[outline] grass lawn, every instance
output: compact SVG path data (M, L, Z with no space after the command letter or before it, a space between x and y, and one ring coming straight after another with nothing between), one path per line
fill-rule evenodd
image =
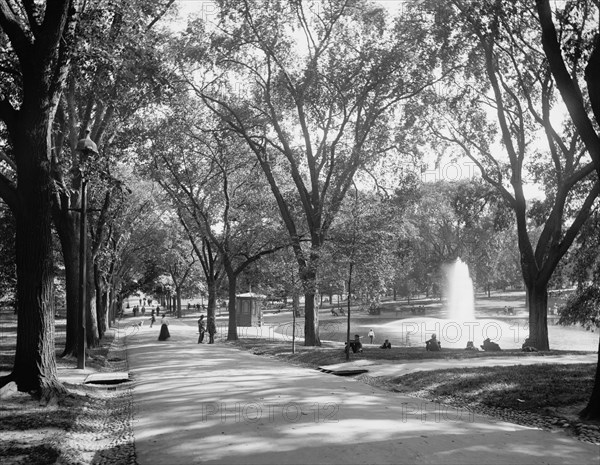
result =
M397 391L413 395L418 394L434 400L447 401L471 407L483 406L513 409L519 411L528 411L545 415L552 415L573 408L573 413L584 407L592 390L596 364L541 365L518 365L507 367L463 368L414 373L390 380L398 386Z
M233 344L259 355L274 356L292 363L314 368L321 366L345 362L345 354L341 343L325 342L319 347L308 347L297 341L294 354L293 355L290 341L276 341L257 338L241 338ZM439 352L426 352L423 347L393 347L387 350L369 347L361 354L351 354L350 361L361 359L372 360L395 360L399 361L414 360L435 360L470 359L502 357L543 357L551 355L559 355L593 353L589 352L556 350L549 351L542 353L530 352L523 352L519 350L503 350L498 352L468 351L461 349L445 349Z

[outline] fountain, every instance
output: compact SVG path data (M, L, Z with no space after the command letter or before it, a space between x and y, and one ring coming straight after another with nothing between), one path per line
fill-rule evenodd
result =
M475 347L479 347L485 338L501 343L503 348L514 347L522 336L518 334L518 328L512 327L507 323L486 318L477 320L474 309L475 303L473 285L467 264L459 258L443 268L445 279L445 303L442 309L441 318L432 317L410 318L391 322L385 325L385 331L397 331L401 336L403 343L410 346L424 346L426 340L435 333L443 348L464 349L469 341L473 341Z
M446 307L448 320L462 322L475 320L474 309L474 298L473 283L469 273L468 265L458 258L454 262L446 267Z
M369 327L376 327L375 332L389 339L394 347L398 346L420 347L425 349L425 342L435 333L443 349L465 349L468 342L472 341L478 349L486 338L499 344L502 349L520 349L529 332L526 319L511 318L501 319L486 316L483 308L479 317L475 318L473 284L467 264L460 259L444 267L444 304L429 303L426 308L426 316L404 318L378 325L369 323ZM597 346L597 335L577 328L550 326L548 332L552 334L553 348L557 349L586 350L594 351Z

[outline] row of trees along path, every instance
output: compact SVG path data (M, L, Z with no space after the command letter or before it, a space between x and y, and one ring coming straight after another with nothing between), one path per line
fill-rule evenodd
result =
M563 10L553 12L549 1L481 2L424 0L389 24L386 10L364 2L321 2L318 11L297 2L282 3L277 13L252 2L217 1L219 30L210 30L202 20L191 22L167 55L173 66L150 46L168 39L152 29L175 1L115 3L105 11L80 0L0 1L2 48L10 66L1 72L7 77L1 88L0 109L7 149L1 151L0 195L16 217L16 240L18 333L14 369L1 383L14 380L20 389L47 398L63 390L56 377L52 295L52 219L60 236L67 277L67 354L78 344L72 318L78 302L75 291L76 265L85 259L91 269L87 302L88 345L94 345L110 321L110 308L116 308L118 277L118 245L127 232L108 218L123 187L111 174L112 154L127 149L127 121L141 109L191 91L204 105L211 133L210 171L221 180L218 185L205 184L219 194L226 234L211 237L213 220L197 196L190 195L180 169L159 153L151 158L155 166L170 175L156 179L173 199L188 199L177 204L178 217L208 278L216 285L222 278L214 266L220 261L235 292L236 276L256 259L280 247L292 246L305 296L305 344L320 345L315 296L324 243L359 170L370 171L386 153L405 148L418 137L433 144L442 141L470 158L516 213L522 273L527 288L533 344L547 351L547 287L552 274L589 216L599 193L600 141L597 130L600 116L600 36L597 27L598 4L592 1L566 2ZM230 184L238 182L227 149L232 146L249 151L270 190L288 239L272 248L233 249ZM523 184L530 157L533 127L543 131L550 157L537 176L545 185L548 201L539 205L541 234L535 247L530 233ZM104 182L96 194L103 208L89 231L93 239L84 258L76 253L80 182L89 172ZM549 116L558 92L567 107L570 129L558 131ZM490 146L494 132L485 107L492 107L508 163L500 160ZM101 156L74 150L84 127L90 127ZM598 414L600 409L599 372L587 414ZM246 92L232 92L232 76L248 85ZM397 117L401 107L410 117ZM295 47L300 36L304 47ZM452 87L455 93L440 95Z

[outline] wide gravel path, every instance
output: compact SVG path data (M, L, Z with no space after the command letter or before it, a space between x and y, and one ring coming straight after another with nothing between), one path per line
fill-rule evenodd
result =
M171 319L171 338L165 342L158 342L159 327L150 328L146 326L126 337L129 368L133 380L134 432L137 462L141 465L165 465L206 463L239 464L587 464L597 464L600 457L599 446L578 441L559 431L552 432L521 426L454 408L381 390L354 379L288 365L275 359L250 354L223 343L198 345L196 329Z

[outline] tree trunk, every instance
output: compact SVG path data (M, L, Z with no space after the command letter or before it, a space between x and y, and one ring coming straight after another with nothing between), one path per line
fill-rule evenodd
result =
M17 308L18 320L16 350L13 371L9 378L16 382L19 391L32 393L46 400L65 391L57 377L55 347L53 306L51 301L53 281L51 219L51 179L49 171L49 116L41 114L35 114L36 121L22 121L22 127L29 128L21 133L15 142L15 151L22 154L22 159L18 166L18 184L17 191L19 207L15 213L16 221Z
M97 303L96 308L99 340L102 339L107 329L106 318L107 310L106 306L107 304L106 287L100 274L97 264L94 264L94 283Z
M349 265L348 293L347 316L346 341L345 354L345 358L347 362L350 360L350 336L351 310L350 297L352 290L352 275L354 263L351 261Z
M110 322L114 325L116 321L117 315L120 314L123 308L123 299L120 293L119 292L114 299L115 304L115 308L113 309L112 322ZM117 294L115 290L113 290L113 294Z
M101 302L102 302L101 320L100 320L99 324L103 329L101 337L102 338L107 329L110 327L110 299L109 288L105 285L102 290Z
M112 299L115 305L112 316L111 326L115 325L117 319L121 313L123 308L123 298L120 292L118 292L117 287L113 284L111 289Z
M96 348L99 344L99 337L97 311L97 300L95 284L95 278L94 267L90 248L85 255L87 260L86 285L86 340L88 348Z
M61 199L67 205L61 206L54 205L53 210L53 218L55 227L60 241L65 269L66 303L66 341L64 349L61 356L77 356L77 340L78 336L77 323L77 318L79 306L79 230L78 220L73 212L63 212L64 208L71 208L71 202L67 199Z
M118 307L118 301L115 297L115 292L114 287L110 286L107 291L107 315L106 324L108 329L113 326L116 319L116 315Z
M238 340L237 328L236 307L237 276L230 270L226 270L228 278L228 286L229 284L228 293L229 300L228 305L228 311L229 315L228 320L228 333L227 340L233 341Z
M600 339L599 341L598 354L598 358L596 370L594 386L592 392L591 396L586 407L579 413L580 417L585 420L600 420Z
M528 292L527 292L529 311L529 341L531 345L539 350L544 351L550 350L549 346L547 320L548 297L547 284L528 284L527 285Z
M213 281L207 282L208 293L207 314L207 318L215 318L216 314L217 289L217 284Z
M182 317L181 300L181 291L180 287L177 287L176 290L176 294L175 298L177 313L177 318L181 318Z
M304 331L305 341L305 346L321 346L319 334L319 320L318 309L315 305L315 297L317 293L317 274L319 255L319 246L313 242L312 248L310 254L310 261L307 263L303 261L299 261L299 274L304 289L305 301L305 327Z
M321 344L319 336L319 329L318 310L315 306L315 296L314 287L316 283L314 275L307 283L306 289L308 289L305 293L305 329L304 333L305 339L305 346L320 346Z

